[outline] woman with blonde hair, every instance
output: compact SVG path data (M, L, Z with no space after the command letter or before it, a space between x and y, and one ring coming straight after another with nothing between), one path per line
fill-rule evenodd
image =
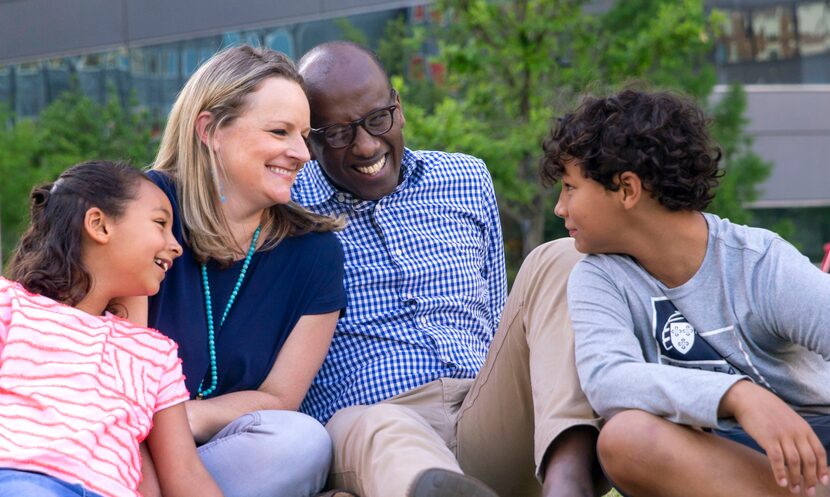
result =
M171 111L157 158L148 176L167 194L175 210L174 232L185 253L170 270L158 294L149 301L148 324L178 341L191 400L186 402L188 419L204 464L227 496L310 496L323 487L331 458L331 442L324 428L314 419L296 412L328 351L337 319L345 307L342 248L331 231L341 227L342 221L309 213L290 201L290 190L297 173L308 160L309 107L301 79L290 60L278 52L246 46L225 49L203 64L186 83Z

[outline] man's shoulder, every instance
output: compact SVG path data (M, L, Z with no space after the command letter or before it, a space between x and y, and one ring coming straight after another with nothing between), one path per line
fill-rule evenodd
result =
M492 179L490 173L485 163L482 159L467 154L438 151L420 150L411 152L413 157L420 162L420 168L422 172L422 177L443 183L449 182L458 183L460 187L471 187L481 191L492 190Z
M415 159L420 161L429 166L442 166L447 169L470 170L488 172L487 167L482 159L463 153L427 150L410 151Z

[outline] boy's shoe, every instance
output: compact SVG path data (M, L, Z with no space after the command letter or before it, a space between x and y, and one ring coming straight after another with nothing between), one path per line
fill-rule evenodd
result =
M408 497L500 497L486 485L473 477L443 469L432 468L423 471L418 475L409 490Z

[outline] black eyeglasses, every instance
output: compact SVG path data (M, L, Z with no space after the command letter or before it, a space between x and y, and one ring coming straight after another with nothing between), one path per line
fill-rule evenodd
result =
M394 112L397 106L397 101L389 106L374 110L362 117L356 120L346 124L334 124L320 128L312 128L311 133L317 136L322 136L330 147L335 148L342 148L348 146L354 141L356 134L357 126L361 126L367 132L373 136L379 136L388 132L392 127L394 123ZM391 93L392 100L395 101L397 97L397 92L393 89Z

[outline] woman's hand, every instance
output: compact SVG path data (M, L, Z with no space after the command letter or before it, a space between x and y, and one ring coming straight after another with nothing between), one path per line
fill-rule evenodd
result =
M194 495L209 497L221 497L222 492L203 465L187 426L187 415L183 404L178 404L157 412L153 418L153 426L147 438L147 446L151 454L162 493L166 497L188 497Z
M734 417L744 430L765 450L777 483L782 487L789 487L790 491L797 494L804 488L806 495L813 495L818 481L827 486L830 481L828 474L827 457L824 447L809 424L784 402L771 392L749 381L743 380L733 385L723 397L719 411L719 417Z
M189 400L184 403L188 422L191 432L196 443L200 445L208 441L215 433L211 433L203 421L205 417L205 408L210 409L208 402L201 400Z
M202 444L208 441L222 429L234 420L247 413L262 410L297 410L306 394L328 351L339 315L337 311L319 315L305 315L300 318L279 353L270 371L258 390L237 391L200 400L185 401L187 420L196 443Z

